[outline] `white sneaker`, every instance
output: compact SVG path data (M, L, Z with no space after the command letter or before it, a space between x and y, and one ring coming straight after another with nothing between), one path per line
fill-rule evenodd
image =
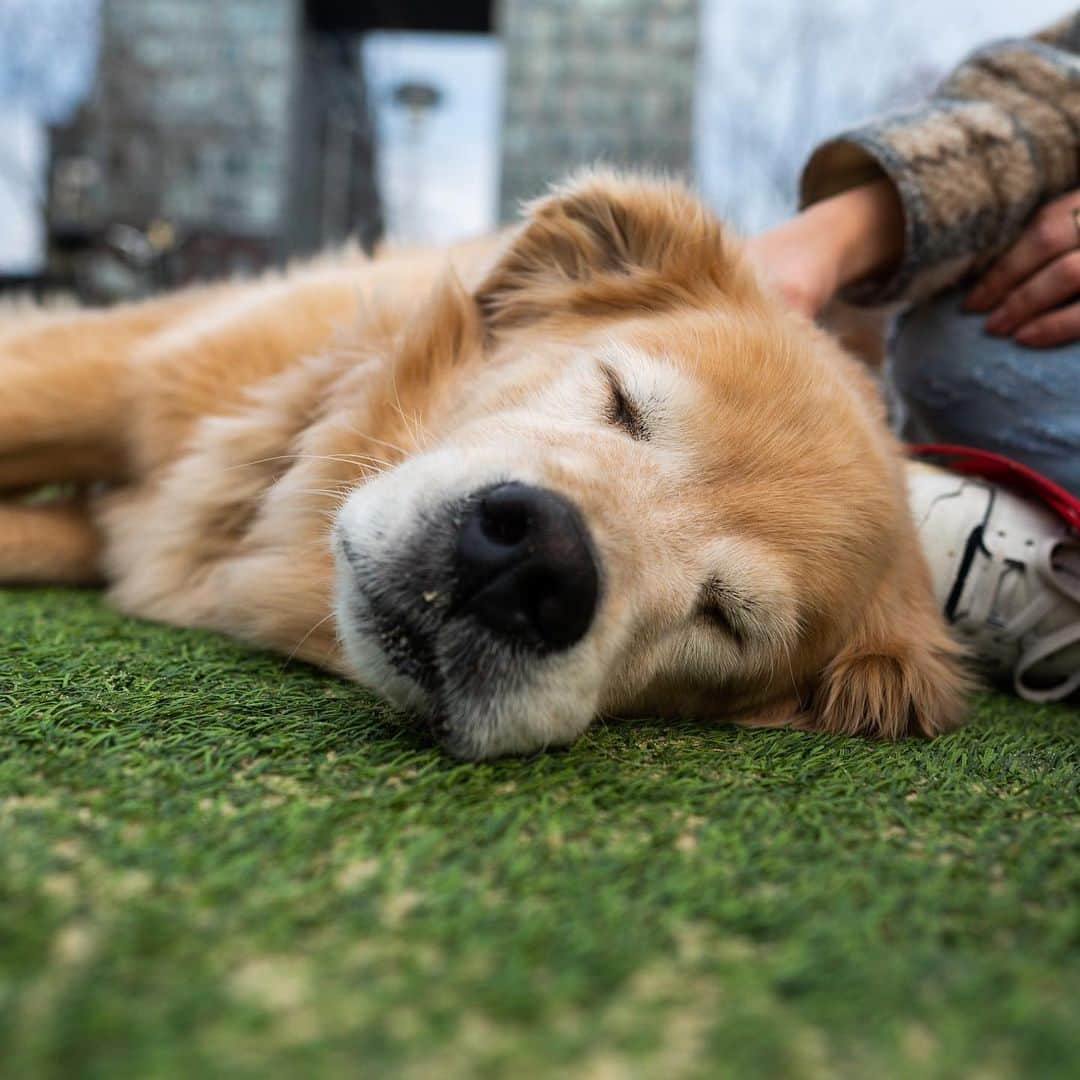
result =
M989 481L948 471L917 462L907 463L909 502L931 572L935 594L952 631L993 679L1010 682L1019 696L1034 702L1061 701L1080 688L1080 540L1051 512Z

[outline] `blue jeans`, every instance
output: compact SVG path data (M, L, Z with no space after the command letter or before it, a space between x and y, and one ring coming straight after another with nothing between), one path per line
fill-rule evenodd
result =
M963 293L951 291L912 309L899 321L890 352L888 376L904 439L913 442L936 442L960 444L1001 453L1038 471L1076 495L1080 495L1080 342L1053 349L1027 349L1006 338L989 337L982 330L983 317L961 311Z

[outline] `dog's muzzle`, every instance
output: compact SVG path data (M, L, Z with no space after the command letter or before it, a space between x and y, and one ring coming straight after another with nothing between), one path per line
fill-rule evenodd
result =
M359 536L343 527L338 535L349 584L344 588L346 639L361 677L402 704L415 699L411 686L426 699L425 712L439 714L487 703L490 708L528 690L545 659L568 651L584 639L594 621L601 594L601 568L582 515L569 499L551 490L518 482L506 482L479 489L416 515L410 527L392 540L379 527Z
M504 483L477 494L458 532L455 554L454 610L473 619L492 634L540 653L568 649L584 636L593 620L599 593L599 574L588 533L578 510L569 500L552 491L519 483Z

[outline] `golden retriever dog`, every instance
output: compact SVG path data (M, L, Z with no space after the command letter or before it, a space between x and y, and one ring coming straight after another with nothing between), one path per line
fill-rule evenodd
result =
M103 583L121 611L182 626L212 628L356 679L425 721L450 753L473 760L569 743L597 716L681 715L886 736L943 731L961 720L965 685L958 654L937 612L905 499L903 460L870 377L829 337L764 291L733 238L680 184L592 171L531 206L517 230L447 252L364 258L350 252L253 282L230 282L105 311L9 312L0 332L0 582ZM41 505L16 496L48 482L75 482L80 497Z

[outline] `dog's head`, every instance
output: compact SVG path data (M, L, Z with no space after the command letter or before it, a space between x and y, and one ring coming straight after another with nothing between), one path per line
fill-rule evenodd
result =
M707 211L679 185L592 174L536 204L480 286L467 291L449 279L397 348L394 392L419 403L426 445L403 463L359 487L344 504L335 525L337 619L346 654L360 679L402 705L426 715L452 753L476 759L568 743L598 714L685 714L887 735L941 730L959 718L962 684L953 649L937 616L906 508L900 458L867 377L825 335L766 295L738 250Z

